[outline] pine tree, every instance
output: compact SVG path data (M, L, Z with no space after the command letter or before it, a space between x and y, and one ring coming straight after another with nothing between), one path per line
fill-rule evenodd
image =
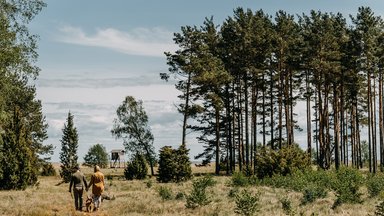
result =
M192 176L191 163L188 154L189 150L187 149L185 144L182 144L178 149L174 149L170 146L166 146L162 147L160 151L158 175L157 180L164 183L171 182L180 182L189 180Z
M15 108L12 122L5 129L6 134L0 134L0 146L1 152L0 163L2 164L0 170L0 189L4 189L8 190L13 189L24 189L28 186L34 184L37 180L38 170L34 166L36 162L37 158L33 157L32 151L29 147L32 141L29 139L25 129L25 120L21 119L21 114L19 108Z
M191 179L192 175L191 163L189 157L189 149L187 149L185 144L183 144L177 149L176 154L176 161L178 162L177 166L176 175L176 182L186 181L187 180Z
M157 179L160 183L161 182L165 183L173 181L174 173L176 169L177 165L177 161L175 161L173 150L171 146L165 146L160 149L159 160L158 176Z
M60 175L63 179L64 182L69 182L70 180L71 175L74 169L77 164L78 156L77 157L78 141L78 135L77 130L74 125L73 118L73 116L69 111L66 124L64 124L63 133L63 135L61 141L62 146L61 147L60 158L61 166Z

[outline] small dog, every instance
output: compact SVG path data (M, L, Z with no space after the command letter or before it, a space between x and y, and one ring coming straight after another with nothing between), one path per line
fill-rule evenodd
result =
M94 205L92 197L93 196L87 195L87 198L85 203L86 205L86 212L92 212L94 209Z

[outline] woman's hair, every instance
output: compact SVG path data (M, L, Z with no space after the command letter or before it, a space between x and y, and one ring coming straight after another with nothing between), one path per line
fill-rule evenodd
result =
M94 172L100 171L100 167L97 165L95 165L94 170Z

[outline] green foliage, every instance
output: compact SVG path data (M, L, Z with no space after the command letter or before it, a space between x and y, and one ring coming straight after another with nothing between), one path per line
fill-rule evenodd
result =
M192 173L191 164L189 160L188 153L190 151L185 148L185 145L181 145L177 150L171 149L173 148L169 146L165 146L160 149L159 164L157 181L162 182L180 182L188 180L192 177Z
M42 170L41 175L44 176L56 176L56 171L52 164L50 163L45 163L42 168Z
M384 174L380 173L378 173L376 174L368 175L367 177L366 184L370 197L375 197L379 195L380 193L384 191Z
M15 109L12 122L4 128L6 133L0 135L0 143L1 155L0 162L1 166L0 181L0 189L4 189L8 190L13 189L20 189L24 190L27 186L32 185L37 181L38 169L32 166L36 163L37 158L33 156L32 150L29 146L31 145L31 140L29 139L25 129L26 124L21 116L19 109Z
M151 179L150 178L147 182L146 180L146 186L147 188L151 188L153 185L153 183Z
M283 210L286 215L294 215L294 213L295 213L293 209L291 200L286 196L283 197L278 200L281 202Z
M248 178L241 172L234 172L231 177L232 186L236 186L243 187L248 185Z
M145 158L142 154L136 153L133 157L132 161L128 162L127 161L127 166L124 171L125 178L128 180L139 179L145 179L147 175L148 169L147 164Z
M207 193L206 189L216 184L216 183L212 178L211 176L205 176L205 177L197 179L198 180L193 181L193 188L190 195L187 196L186 199L187 200L186 205L187 208L191 208L193 209L199 206L203 206L209 204L211 201L207 194Z
M184 193L180 192L178 192L175 197L176 200L180 200L184 199L185 195Z
M100 144L96 144L96 145L91 146L87 153L84 157L84 165L86 166L95 167L93 166L98 165L102 168L106 168L108 165L108 154L104 146Z
M333 208L335 208L343 203L360 203L361 201L361 194L359 190L362 185L363 181L363 177L359 170L353 168L347 167L340 167L340 169L336 171L332 188L335 191L337 198L333 206Z
M327 196L327 191L333 189L331 188L335 178L333 174L330 172L322 170L314 170L306 169L308 170L300 171L298 170L289 175L284 176L280 175L275 175L271 177L267 177L261 180L258 184L279 188L283 188L296 191L303 193L302 204L310 203L314 201L319 198L323 198Z
M78 135L77 130L74 125L73 119L73 115L69 112L67 117L66 124L64 124L63 133L61 141L61 147L60 158L61 166L60 175L63 179L64 182L69 182L72 174L77 163L78 155L77 157L78 141Z
M167 200L171 200L173 197L172 190L168 187L164 186L160 186L160 189L159 187L158 192L163 201Z
M191 163L189 157L189 149L186 148L186 145L182 144L174 153L175 159L177 162L176 171L174 176L176 182L182 182L191 179L192 175Z
M306 153L300 147L296 145L290 146L285 146L278 150L274 150L268 147L261 147L257 152L256 168L255 173L259 178L270 177L276 174L287 175L298 169L301 170L307 169L310 165L310 159Z
M301 202L303 205L314 202L317 199L326 197L327 193L326 189L325 188L315 184L309 184L304 188L303 195Z
M123 143L126 149L131 152L140 152L145 154L148 159L151 169L151 174L154 175L153 166L155 158L155 155L153 143L154 138L150 128L148 124L148 117L144 109L143 104L141 100L136 101L134 97L130 96L127 96L117 110L116 109L117 118L114 119L114 123L113 128L111 132L114 137L123 139Z
M177 161L174 160L175 156L174 155L174 150L169 146L165 146L160 149L159 162L158 175L157 180L160 182L170 182L174 180L174 174L176 170L177 165Z
M235 198L236 196L239 192L239 187L234 187L230 189L228 193L228 197L231 198Z
M235 208L235 213L242 215L248 216L255 215L256 212L259 211L260 206L259 205L260 194L258 193L254 194L254 195L245 189L243 190L235 196L236 207Z
M36 183L40 168L52 153L53 145L43 145L43 141L47 138L47 125L43 116L41 102L36 99L36 89L34 85L34 80L36 79L40 69L34 65L37 60L37 40L38 36L30 33L27 25L46 5L42 0L31 0L29 1L21 0L0 1L1 16L0 17L0 42L1 46L0 57L0 171L0 189L23 189Z

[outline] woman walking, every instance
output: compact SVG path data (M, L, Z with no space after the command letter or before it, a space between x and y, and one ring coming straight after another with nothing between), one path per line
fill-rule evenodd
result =
M94 172L91 177L90 184L89 182L89 187L93 186L92 187L93 201L95 209L96 212L100 207L101 203L101 196L104 190L105 183L104 180L104 174L100 172L100 167L96 165L94 168Z

